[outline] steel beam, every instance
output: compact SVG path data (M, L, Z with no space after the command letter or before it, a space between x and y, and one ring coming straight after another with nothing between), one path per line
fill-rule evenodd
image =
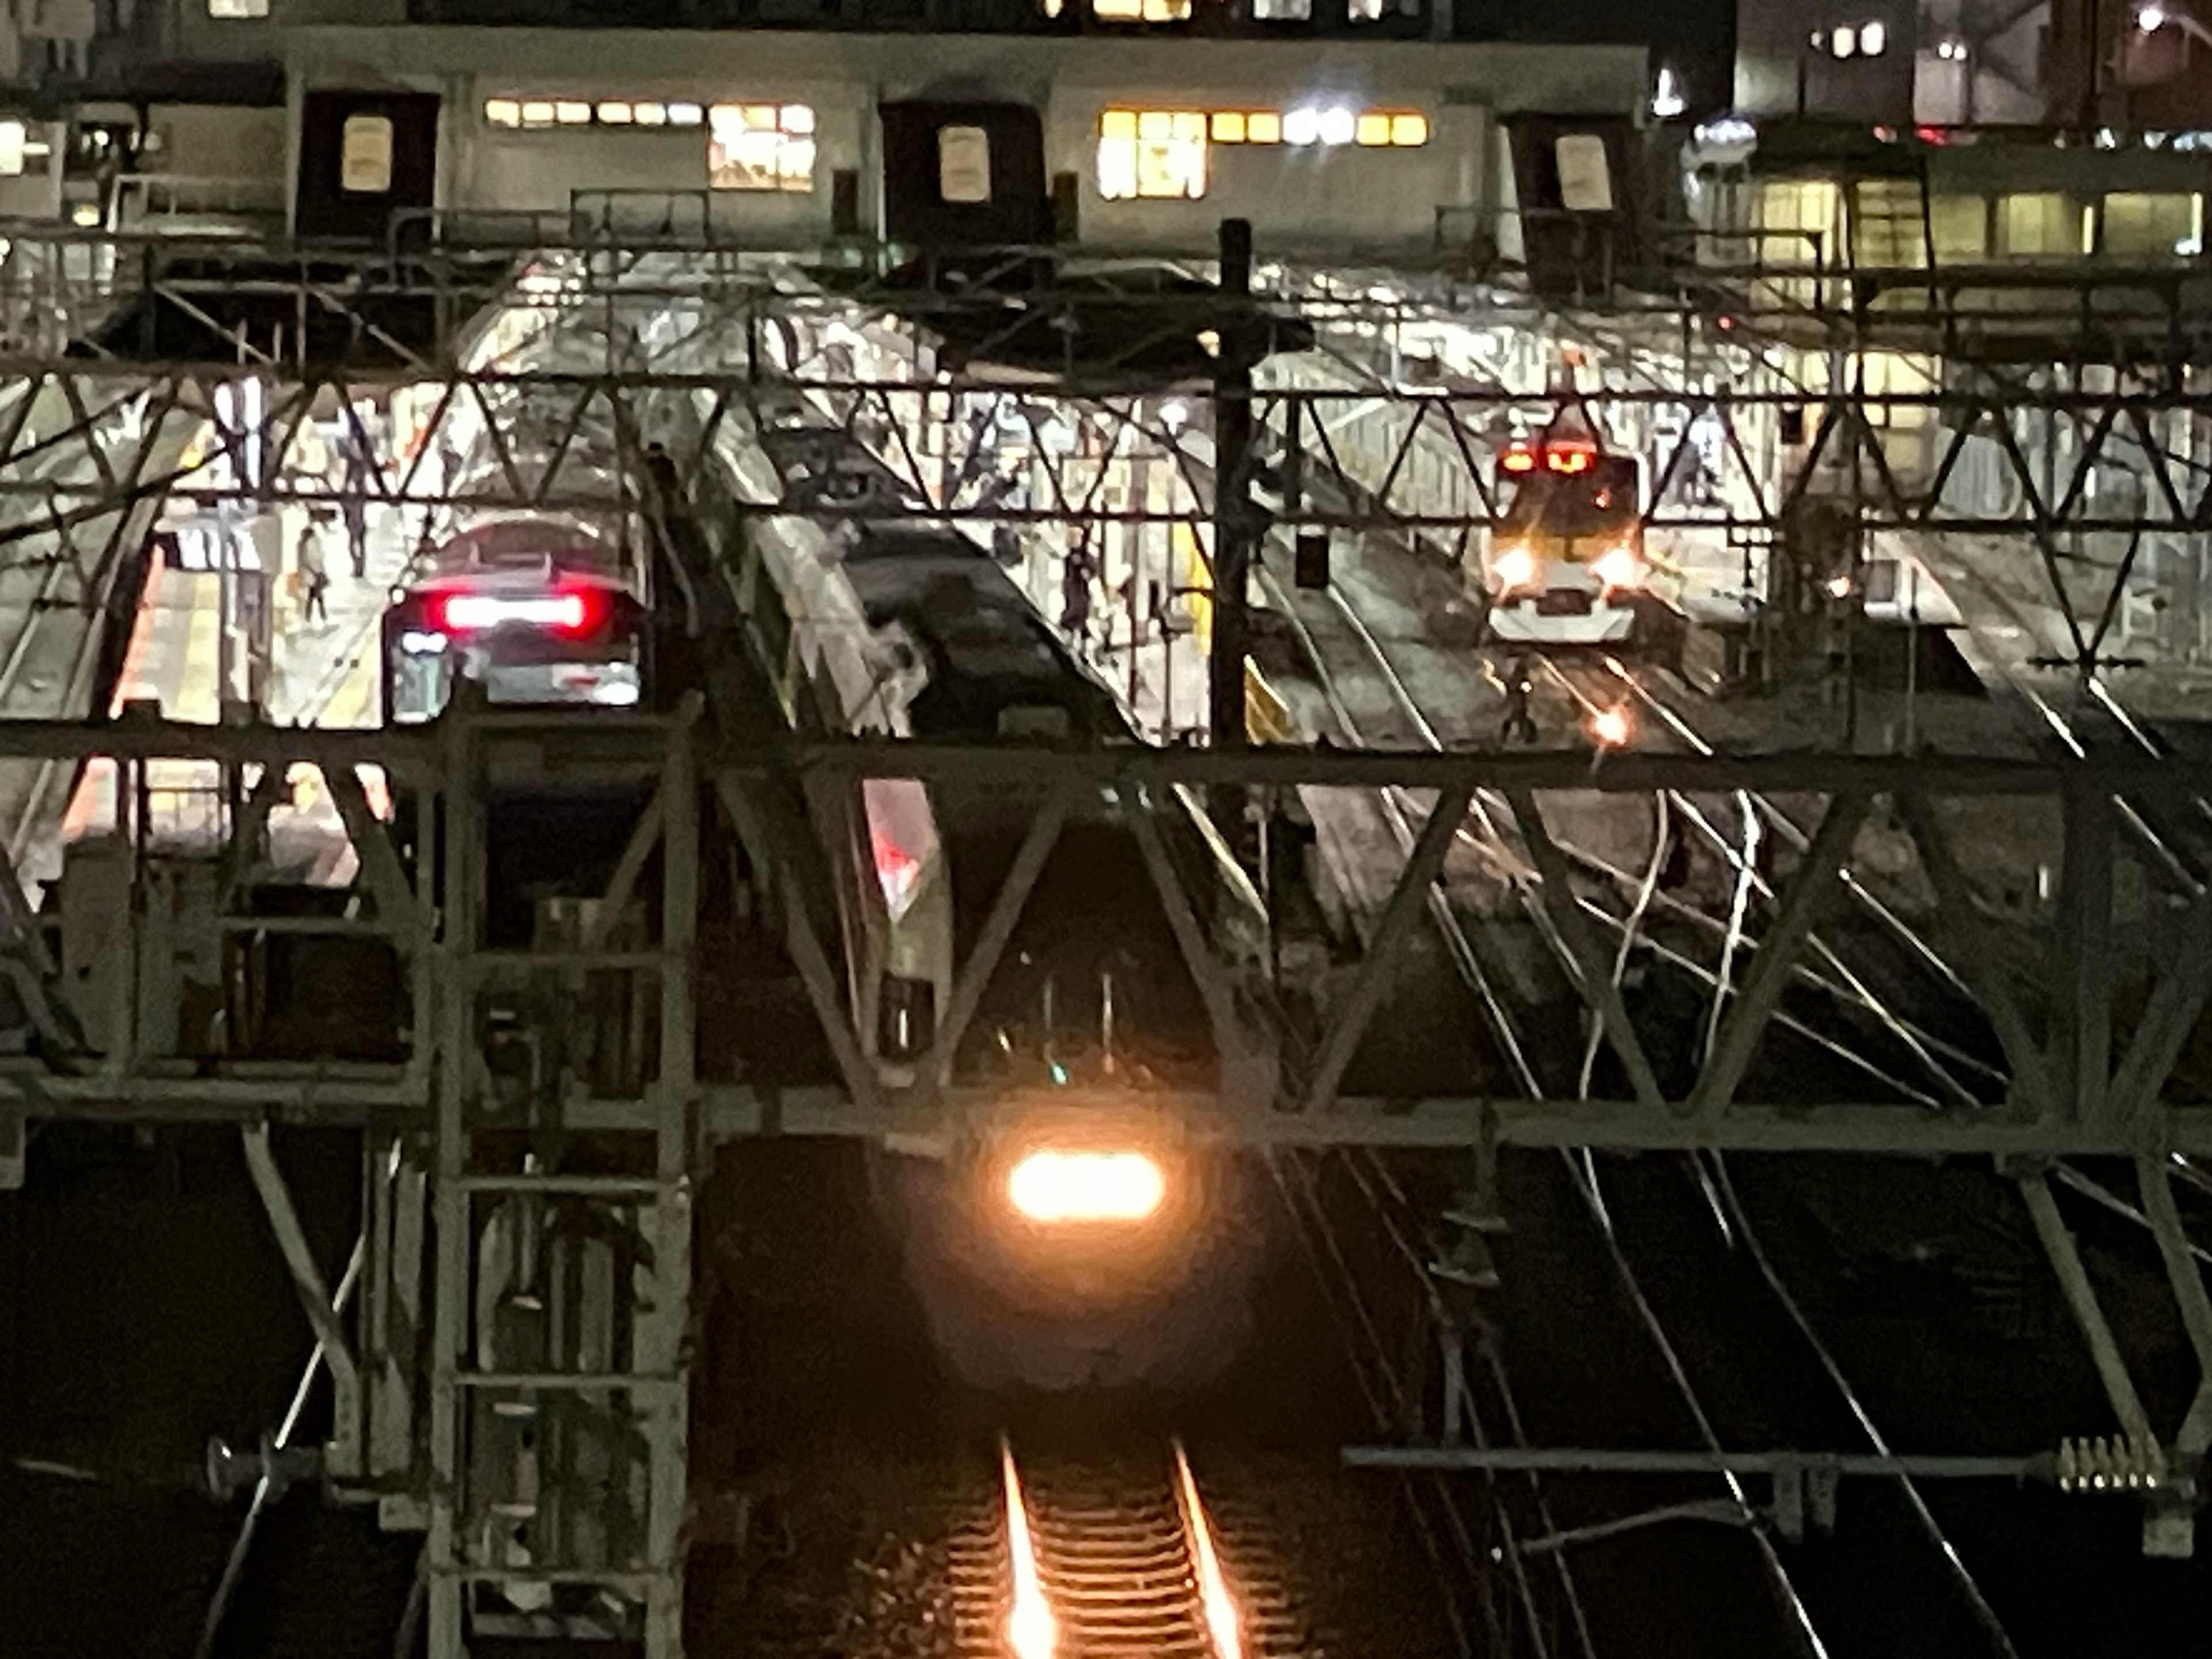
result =
M1711 1123L1725 1114L1770 1022L1802 946L1824 903L1839 886L1838 878L1872 801L1862 793L1839 793L1833 798L1781 902L1778 915L1759 941L1751 971L1734 1006L1727 1012L1688 1102L1690 1115Z
M1926 1480L2052 1480L2056 1475L2056 1453L2015 1456L1903 1455L1792 1450L1698 1452L1658 1449L1364 1445L1346 1447L1340 1455L1345 1467L1403 1472L1517 1472L1614 1475L1791 1475L1826 1472L1844 1477Z
M1310 1114L1326 1114L1334 1106L1341 1079L1381 1002L1397 951L1437 877L1473 799L1472 789L1459 787L1437 795L1386 902L1345 1002L1330 1024L1305 1097L1304 1109Z
M341 1321L341 1305L334 1300L314 1256L270 1146L266 1123L249 1126L241 1132L241 1141L247 1166L304 1311L317 1340L317 1353L331 1372L334 1401L331 1437L325 1453L325 1468L340 1479L358 1474L362 1468L362 1414L359 1366Z
M2059 1211L2045 1176L2039 1173L2022 1177L2019 1182L2035 1229L2087 1344L2109 1403L2130 1441L2144 1446L2162 1443L2151 1424L2070 1231Z

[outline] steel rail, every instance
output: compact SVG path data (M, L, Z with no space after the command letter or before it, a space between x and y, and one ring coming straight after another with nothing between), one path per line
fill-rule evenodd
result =
M1607 1216L1594 1168L1586 1173L1563 1152L1569 1179L1590 1211L1625 1289L1702 1437L1714 1452L1722 1447L1717 1431L1698 1395L1679 1352L1644 1292ZM1506 1053L1530 1098L1542 1098L1545 1094L1500 1001L1483 970L1447 897L1439 919L1455 963L1474 964L1474 984ZM1752 1532L1771 1583L1810 1653L1820 1659L1829 1652L1770 1536L1755 1524ZM1735 1505L1748 1523L1758 1514L1740 1480L1732 1474L1724 1477ZM1294 626L1306 646L1316 674L1325 678L1328 673L1302 623L1294 617ZM1524 884L1516 884L1523 906L1533 912L1538 906ZM1377 659L1386 677L1396 674L1386 656Z

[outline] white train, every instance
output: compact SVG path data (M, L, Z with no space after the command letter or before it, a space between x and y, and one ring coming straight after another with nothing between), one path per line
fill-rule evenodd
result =
M1393 39L1394 28L1307 39L657 29L572 31L553 28L475 29L398 23L378 0L323 0L314 24L245 21L164 35L162 70L173 73L197 54L232 65L258 48L282 64L253 105L149 103L117 143L111 185L92 212L131 228L223 221L313 236L385 240L394 215L435 215L520 238L537 222L686 233L706 227L752 248L815 250L840 239L903 246L1076 244L1101 252L1207 247L1221 219L1249 219L1263 251L1419 251L1492 241L1517 202L1503 122L1522 112L1626 124L1646 90L1644 48ZM0 213L15 194L33 216L58 211L39 158L15 158L24 191L10 191L0 145Z

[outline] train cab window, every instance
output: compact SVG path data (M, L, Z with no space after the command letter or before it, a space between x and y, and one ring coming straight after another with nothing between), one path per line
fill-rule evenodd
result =
M970 125L952 125L939 129L938 135L939 198L946 204L983 204L991 200L990 152L988 137L983 127Z
M393 167L393 124L388 117L356 113L345 118L341 135L340 188L350 194L384 194L391 190Z
M222 20L250 20L268 18L270 11L270 0L206 0L206 12L209 18Z
M1195 199L1204 196L1206 186L1208 117L1200 112L1109 110L1102 117L1097 156L1097 185L1104 199Z
M714 105L709 112L709 184L716 190L811 191L816 154L814 110L805 104Z

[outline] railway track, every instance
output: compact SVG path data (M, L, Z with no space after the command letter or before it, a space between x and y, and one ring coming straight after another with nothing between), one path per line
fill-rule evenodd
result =
M963 1618L963 1651L1000 1659L1010 1646L1018 1659L1292 1659L1306 1651L1300 1623L1285 1588L1272 1573L1258 1511L1243 1508L1234 1531L1223 1532L1179 1443L1147 1458L1036 1458L1017 1462L1010 1449L1004 1452L1005 1505L997 1540L1004 1617L981 1627ZM990 1553L970 1528L964 1547L955 1549L956 1575L972 1587ZM965 1608L981 1604L973 1590L959 1597Z

